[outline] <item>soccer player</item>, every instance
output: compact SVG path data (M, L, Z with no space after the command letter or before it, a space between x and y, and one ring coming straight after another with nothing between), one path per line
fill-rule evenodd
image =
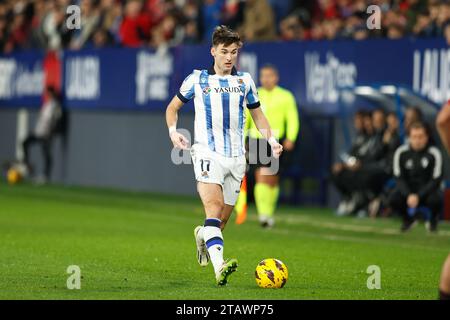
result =
M448 154L450 155L450 100L448 100L446 104L443 105L436 119L436 125L439 135L444 146ZM449 254L442 268L440 283L439 288L440 300L450 300L450 256Z
M275 66L271 65L265 65L260 70L260 80L261 86L258 90L261 106L277 139L282 143L284 152L282 160L280 158L279 168L271 168L271 164L260 157L271 157L269 146L262 146L267 143L257 129L254 122L249 118L246 125L248 130L250 152L257 151L256 160L254 196L260 223L263 228L272 228L274 224L274 213L278 199L279 193L279 175L282 171L289 164L298 134L299 130L299 119L297 107L295 99L292 93L288 90L278 86L279 79L279 75ZM256 149L251 147L256 145ZM264 152L266 149L270 153Z
M178 112L184 103L194 98L195 114L195 140L190 150L197 182L197 189L205 210L206 218L203 226L196 227L194 231L197 248L197 257L199 265L206 266L211 260L214 270L217 284L221 286L226 284L230 275L237 269L238 263L236 259L223 260L224 243L222 232L232 212L239 193L241 181L245 175L246 163L243 131L246 118L245 108L249 109L254 122L263 135L269 142L275 157L281 156L283 148L272 134L270 126L261 109L255 84L249 73L238 72L235 67L239 50L242 45L240 35L225 26L218 26L212 35L212 45L210 52L214 59L214 64L207 70L194 70L184 81L179 91L169 104L166 111L166 120L172 142L174 147L187 150L189 146L189 140L176 130Z

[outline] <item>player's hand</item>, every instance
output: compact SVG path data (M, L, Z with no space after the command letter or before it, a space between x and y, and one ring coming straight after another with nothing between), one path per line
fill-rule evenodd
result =
M170 135L171 140L175 148L178 148L183 150L187 150L189 147L189 140L179 132L173 131Z
M277 142L276 142L271 145L272 151L272 153L275 159L278 159L281 155L283 150L283 146Z

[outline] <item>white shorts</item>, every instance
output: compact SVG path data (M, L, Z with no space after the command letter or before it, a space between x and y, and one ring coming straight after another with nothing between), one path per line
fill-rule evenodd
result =
M245 174L246 168L246 160L245 155L237 157L226 157L212 151L206 146L199 144L193 144L190 151L193 162L195 177L198 182L218 184L222 186L223 195L225 204L234 206L237 200L240 190L241 182Z

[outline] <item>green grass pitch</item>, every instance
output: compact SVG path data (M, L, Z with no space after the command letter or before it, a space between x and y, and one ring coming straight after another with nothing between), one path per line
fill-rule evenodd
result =
M441 268L450 247L450 225L441 223L439 235L428 235L420 223L409 234L398 234L399 219L360 219L347 217L339 218L326 209L282 207L277 212L277 226L272 230L263 230L258 226L254 208L250 207L248 221L242 225L235 225L233 216L224 233L226 257L237 257L240 266L226 287L216 287L211 264L203 269L197 264L193 232L195 226L202 223L204 215L198 198L136 193L90 188L52 186L40 187L23 184L12 186L0 183L0 299L251 299L436 299ZM283 289L259 289L255 283L254 271L258 261L270 257L275 257L285 262L289 270L289 279ZM367 267L375 264L381 269L381 290L368 290L367 285ZM68 290L66 284L69 275L66 271L71 264L81 268L81 290Z

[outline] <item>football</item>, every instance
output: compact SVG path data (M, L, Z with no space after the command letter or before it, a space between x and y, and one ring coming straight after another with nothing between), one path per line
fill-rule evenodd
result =
M12 185L17 183L21 180L22 176L20 172L15 168L10 168L7 172L7 179L8 183Z
M286 284L288 277L288 270L285 264L281 261L277 259L272 258L268 258L263 260L257 265L255 273L255 279L258 286L262 288L282 288Z

